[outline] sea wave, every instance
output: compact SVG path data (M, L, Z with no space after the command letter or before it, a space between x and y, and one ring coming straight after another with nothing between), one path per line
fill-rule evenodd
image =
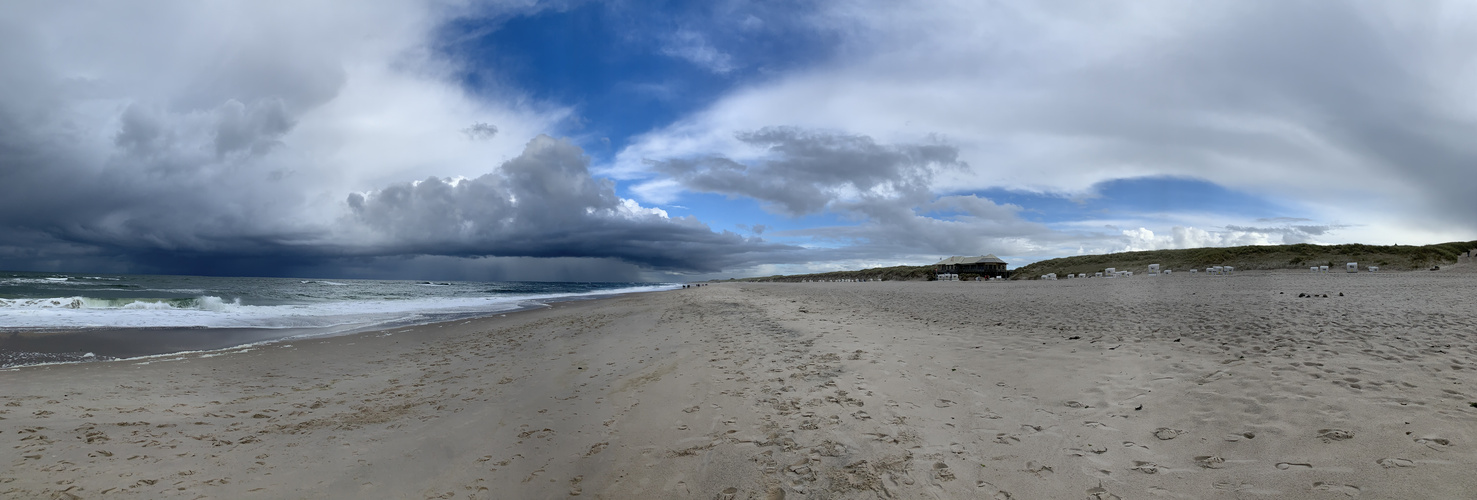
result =
M160 327L183 328L306 328L371 327L375 325L424 323L452 316L473 316L519 309L550 301L614 294L675 289L676 285L652 285L589 292L499 295L483 297L434 297L398 300L343 300L294 304L258 305L242 304L240 300L207 295L187 298L100 298L83 296L23 299L0 299L0 330L92 328L139 328Z
M0 299L0 311L14 309L100 309L151 310L187 309L211 311L223 311L230 307L240 306L241 302L239 298L228 301L219 297L211 296L202 296L191 298L103 298L79 296L67 297L21 299Z

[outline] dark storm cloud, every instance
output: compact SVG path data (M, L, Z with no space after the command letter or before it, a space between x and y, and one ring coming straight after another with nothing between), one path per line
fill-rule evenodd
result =
M522 155L503 164L497 171L474 179L457 180L434 178L392 185L368 194L352 193L346 199L354 220L371 234L362 247L370 252L459 256L578 257L611 258L655 269L712 272L731 266L785 258L785 254L797 253L799 248L773 244L729 232L716 233L693 218L671 218L616 196L613 181L591 177L588 171L589 158L570 141L541 136L531 141Z
M272 147L279 144L278 139L293 127L294 121L280 98L258 100L249 107L234 99L229 100L216 110L217 124L214 140L216 155L221 156L237 151L246 150L256 153L264 153Z
M926 197L929 181L942 169L963 167L956 148L941 144L883 145L866 136L809 131L788 127L771 127L737 134L739 141L766 149L770 158L748 165L721 156L712 156L694 159L675 159L650 162L653 170L671 177L691 190L754 198L776 211L790 215L803 215L819 212L836 202L859 203L848 198L867 200Z
M530 137L555 121L560 112L519 111L491 102L473 101L441 73L443 61L427 60L424 37L448 13L430 14L420 2L381 2L348 11L332 5L276 5L252 2L234 6L183 2L125 6L99 3L88 17L52 4L15 4L0 8L0 147L0 268L213 274L415 277L415 273L455 273L511 279L625 279L720 269L772 259L793 259L799 249L711 229L692 218L669 218L616 196L612 181L590 178L584 154L569 142L540 137L521 155L496 136ZM444 177L455 172L482 174L497 167L486 158L517 156L489 175L454 181ZM387 184L387 180L432 176L418 183Z
M783 231L777 234L825 242L827 248L809 250L813 260L875 259L918 254L970 254L1026 248L1025 239L1052 240L1059 236L1044 226L1019 219L1019 206L998 204L991 200L973 195L937 196L928 187L938 173L965 169L956 148L947 144L881 144L870 137L774 126L736 135L745 144L765 149L767 157L746 164L720 156L648 162L655 171L669 175L688 189L756 199L778 212L794 216L825 212L838 214L858 223Z

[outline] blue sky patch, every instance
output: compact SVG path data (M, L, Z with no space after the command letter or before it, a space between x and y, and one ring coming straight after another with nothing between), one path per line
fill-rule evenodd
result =
M626 145L629 137L659 128L708 105L734 87L826 58L837 41L835 36L800 25L793 3L781 9L761 2L737 8L701 2L647 2L638 6L592 2L565 9L546 9L531 15L502 20L462 19L442 29L440 50L469 68L461 77L464 85L476 93L494 95L507 88L553 104L575 107L577 117L565 125L570 135L610 140L609 145L586 144L590 154L603 161Z

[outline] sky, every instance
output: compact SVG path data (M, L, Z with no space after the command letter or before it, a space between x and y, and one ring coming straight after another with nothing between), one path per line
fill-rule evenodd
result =
M1477 5L1470 2L1183 1L949 1L753 2L388 0L375 2L113 1L4 2L0 12L0 269L29 271L478 280L679 281L928 264L947 256L995 254L1015 267L1048 258L1135 250L1302 243L1424 244L1477 239L1477 31Z

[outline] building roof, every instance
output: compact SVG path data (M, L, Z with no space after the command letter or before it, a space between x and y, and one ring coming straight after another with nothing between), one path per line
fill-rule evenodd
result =
M955 256L944 259L933 265L951 265L972 264L989 263L1006 264L1006 262L991 254L990 255L971 257Z

